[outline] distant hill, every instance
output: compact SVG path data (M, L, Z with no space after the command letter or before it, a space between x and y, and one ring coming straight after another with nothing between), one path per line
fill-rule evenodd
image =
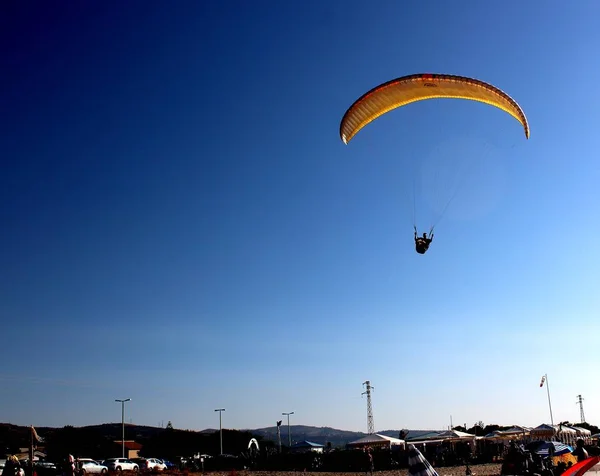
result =
M130 433L133 432L137 435L144 437L152 436L160 432L164 431L164 428L150 426L129 424L125 423L126 432ZM122 430L122 423L105 423L103 424L86 426L85 428L89 430L95 430L106 436L120 435Z
M319 427L299 425L290 425L290 431L292 443L305 440L325 445L330 442L332 446L343 446L349 442L360 438L366 435L366 433L335 429L330 427ZM277 442L277 426L248 430L256 435L260 435L265 439ZM287 425L282 425L280 428L282 444L287 446L288 442L288 430Z
M319 427L299 425L290 425L290 431L292 442L296 442L306 440L325 445L329 442L334 447L342 447L350 442L361 438L367 435L367 433L336 429L329 427ZM277 426L248 430L256 435L260 435L265 439L277 442ZM433 430L404 430L408 432L407 438L417 438L421 435L431 433ZM282 444L287 446L288 440L287 425L280 426ZM398 438L401 430L384 430L377 433L387 436Z
M292 443L306 440L325 445L330 442L333 447L343 447L349 442L366 436L366 432L359 432L337 429L329 427L320 427L300 425L290 425ZM125 424L127 437L140 440L151 438L164 432L164 428L143 425ZM80 428L108 438L120 439L121 431L121 423L105 423L96 425L91 425ZM28 436L28 427L4 423L0 423L0 435L4 434L8 437L9 433L26 441ZM277 443L277 426L262 428L240 430L249 432L256 436ZM287 424L280 427L282 445L287 446L288 442ZM409 430L408 438L413 439L425 433L430 433L432 430ZM54 432L57 428L43 427L36 427L37 432L42 436ZM385 430L377 433L397 438L401 430ZM208 434L215 433L219 429L205 429L195 432L201 434Z

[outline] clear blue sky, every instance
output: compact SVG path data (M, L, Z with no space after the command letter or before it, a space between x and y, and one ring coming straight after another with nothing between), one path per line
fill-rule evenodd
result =
M597 1L416 2L300 1L275 2L134 1L122 2L3 2L0 14L2 88L0 150L0 313L2 325L0 421L38 425L82 425L121 420L116 398L132 398L126 409L128 421L152 425L171 420L176 428L218 427L216 408L224 407L223 425L234 429L272 426L284 411L295 411L291 423L366 430L366 408L361 382L373 381L375 429L440 428L453 423L540 424L549 420L545 390L538 387L541 375L549 374L555 421L579 419L575 395L584 395L587 420L600 425L600 386L593 367L598 362L600 237L599 85L600 5ZM449 100L411 105L371 123L346 147L337 136L340 118L353 101L370 88L395 77L420 72L458 73L490 82L511 94L527 112L532 132L528 142L515 119L489 106ZM427 228L458 165L474 163L438 228L430 251L422 257L413 251L411 195L416 199L419 228Z

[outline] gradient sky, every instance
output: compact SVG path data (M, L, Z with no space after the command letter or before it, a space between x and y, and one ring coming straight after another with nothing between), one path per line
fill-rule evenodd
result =
M295 411L290 423L366 431L366 404L361 383L371 379L376 430L443 428L453 422L538 425L549 420L546 390L538 388L541 376L548 372L555 422L580 419L575 395L583 394L587 421L600 425L600 382L596 379L600 258L599 82L600 4L596 1L415 2L301 1L131 1L123 2L3 2L0 8L1 69L0 199L0 314L2 322L0 421L41 426L84 425L121 420L116 398L133 398L126 408L126 420L153 426L171 420L176 428L200 429L219 426L215 408L226 408L222 424L230 429L272 426L283 412ZM504 89L522 105L532 126L529 142L517 122L502 111L477 103L445 100L410 105L369 125L346 147L338 137L339 120L351 103L369 88L395 77L424 71L474 76ZM438 227L430 251L423 256L414 253L412 199L420 228L430 227L458 171L465 177Z

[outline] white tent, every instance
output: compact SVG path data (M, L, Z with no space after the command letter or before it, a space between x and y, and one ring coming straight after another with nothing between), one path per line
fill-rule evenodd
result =
M575 430L577 434L577 439L581 438L582 439L583 439L585 444L590 444L592 440L592 435L591 431L585 428L576 426L572 426L571 428Z
M530 433L533 440L555 440L570 445L574 445L578 437L578 431L571 427L564 425L552 425L542 424L537 427L532 429Z
M557 427L545 424L542 424L530 430L530 434L533 439L544 439L551 440L555 436L556 432L556 428Z
M522 433L528 433L531 429L532 428L518 425L514 425L514 426L506 430L503 430L504 432L509 433L521 432Z
M592 435L591 431L582 427L574 426L570 428L572 428L576 430L579 436L580 435L583 437L591 437Z
M445 431L432 433L423 438L416 438L409 442L415 445L447 443L445 442L453 443L464 442L468 443L472 446L474 445L476 440L483 438L472 434L456 430L449 430Z
M475 435L468 433L456 430L447 430L449 431L445 431L438 434L438 438L445 439L475 439L476 437Z
M575 445L576 441L578 438L578 431L574 428L564 425L559 425L555 428L557 429L556 436L555 436L557 440L570 445Z
M496 440L500 440L521 439L528 437L530 433L531 428L523 427L518 425L514 425L514 426L508 429L504 430L497 430L485 436L486 439Z
M376 447L385 447L400 446L404 447L405 441L400 439L387 436L379 434L371 434L357 440L351 442L346 445L351 448Z

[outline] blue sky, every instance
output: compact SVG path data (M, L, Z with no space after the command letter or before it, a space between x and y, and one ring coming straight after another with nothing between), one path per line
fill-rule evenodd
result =
M176 428L200 429L219 425L215 408L226 408L222 424L233 429L269 426L290 410L293 423L366 431L366 407L361 382L372 380L375 429L440 428L453 423L539 424L549 420L545 390L539 388L540 376L549 373L555 421L578 420L577 394L583 394L587 420L600 425L600 385L592 375L600 353L596 344L600 251L597 245L600 166L597 161L600 64L595 60L600 42L598 2L506 2L495 7L484 2L308 1L270 2L87 2L58 6L40 2L19 2L0 6L0 36L8 54L2 55L0 214L0 314L3 325L0 421L38 425L82 425L121 420L116 398L133 398L126 408L127 420L152 425L171 420ZM531 139L526 141L518 123L504 112L482 105L452 100L414 104L378 119L345 147L337 135L341 116L357 97L383 81L418 72L461 74L490 82L508 92L524 108L531 125ZM426 256L416 255L412 239L412 199L420 228L430 227L461 167L470 166Z

